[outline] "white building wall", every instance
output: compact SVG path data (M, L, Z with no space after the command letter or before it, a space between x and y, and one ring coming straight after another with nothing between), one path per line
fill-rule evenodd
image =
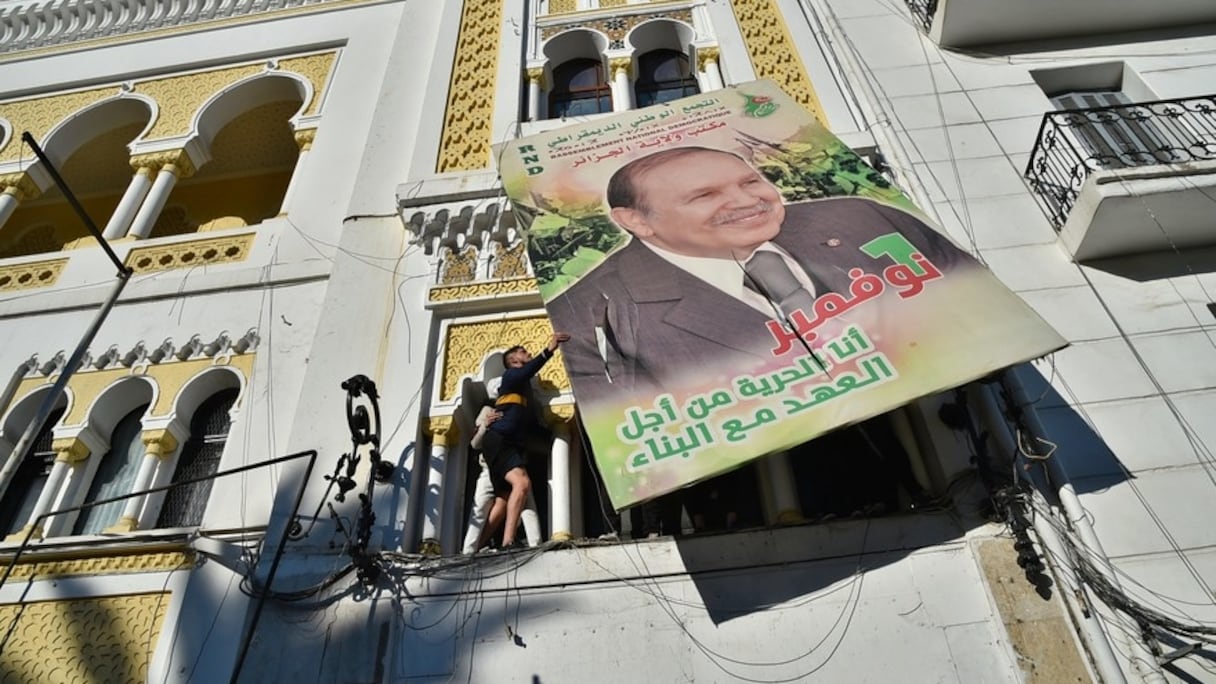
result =
M1212 460L1211 410L1216 402L1216 347L1210 310L1216 280L1202 251L1131 258L1095 265L1077 265L1056 242L1056 236L1022 179L1044 113L1054 108L1031 75L1034 70L1124 61L1160 99L1205 95L1212 91L1216 31L1172 38L1166 33L1100 40L1002 46L959 53L940 50L922 35L900 3L807 0L846 36L835 48L850 51L861 69L850 75L871 85L878 126L889 127L908 154L902 159L887 158L904 174L904 183L923 185L936 215L956 240L976 251L1001 279L1070 340L1071 345L1021 373L1063 465L1071 477L1101 541L1132 596L1187 622L1212 624L1216 617L1211 584L1216 581L1216 530L1206 522L1216 516L1216 472ZM1202 682L1213 676L1199 661L1183 659L1178 666ZM1161 230L1146 210L1142 230Z

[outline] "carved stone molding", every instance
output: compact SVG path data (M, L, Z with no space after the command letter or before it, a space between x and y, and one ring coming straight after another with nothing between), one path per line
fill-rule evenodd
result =
M624 71L628 76L632 76L633 68L632 59L628 57L614 57L609 60L610 71L614 79L619 71Z
M605 34L610 39L610 48L624 48L624 40L629 31L642 22L658 18L667 18L677 20L692 25L693 21L691 10L685 9L656 9L627 14L613 14L607 17L585 18L582 14L541 27L542 40L547 40L562 32L579 28L593 29ZM629 10L640 9L645 6L631 6Z
M446 446L451 439L455 439L458 435L459 430L452 416L436 416L427 419L425 428L428 435L432 438L432 442L434 446Z
M63 0L52 3L38 1L5 3L15 5L0 14L0 55L19 53L62 51L82 48L86 45L117 43L200 30L204 26L221 24L230 25L244 21L265 21L268 17L300 14L328 10L337 5L359 5L373 0L249 0L244 2L160 3L143 0L128 2L112 2L108 0Z
M536 279L531 277L503 280L496 280L452 286L437 286L430 289L427 301L431 303L491 298L504 295L538 293Z
M90 454L90 448L78 437L57 438L52 441L52 448L57 455L55 460L70 464L80 462L88 458Z
M698 47L696 51L697 71L705 71L709 62L718 63L720 60L720 51L718 47Z
M526 246L525 242L521 240L514 245L508 248L499 243L495 243L495 250L491 272L491 277L496 279L519 278L529 276Z
M294 139L301 152L311 149L317 132L314 127L309 129L298 130L294 132Z
M14 568L10 579L49 579L75 576L162 572L185 569L193 565L193 556L184 552L170 551L168 552L146 553L51 561L22 562Z
M250 249L256 236L252 233L201 240L196 240L132 249L124 262L137 273L144 273L196 266L240 262L248 258Z
M19 201L30 200L38 197L41 193L40 189L28 173L22 172L0 174L0 190L6 194L12 195Z
M163 169L171 172L179 179L184 179L193 176L197 170L195 164L187 151L183 149L177 149L133 155L129 160L132 168L137 170L146 168L155 173Z
M171 432L167 429L162 428L157 430L145 430L141 436L141 440L144 445L146 454L151 455L159 459L163 459L172 454L178 445L178 441Z
M441 284L448 285L473 282L476 278L476 268L478 263L479 251L476 247L469 245L462 249L448 249L445 253L441 264L439 280Z
M0 266L0 291L31 289L54 285L67 263L69 259L54 259L45 261L30 262L5 266Z

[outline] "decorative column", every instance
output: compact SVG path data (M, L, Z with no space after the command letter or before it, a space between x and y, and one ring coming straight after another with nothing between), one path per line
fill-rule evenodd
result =
M716 90L724 87L724 82L719 66L720 52L718 47L704 47L696 49L698 71L703 75L706 90Z
M925 462L909 417L908 411L912 410L910 405L889 412L892 427L899 441L907 453L913 474L919 485L926 490L931 490L931 482L925 466Z
M771 454L760 461L760 466L769 484L775 512L774 523L779 524L793 524L803 521L799 499L794 483L794 477L788 453L783 451Z
M556 541L568 541L573 538L571 522L572 515L571 502L571 431L569 422L573 415L573 405L553 407L553 418L551 425L553 436L549 476L550 539Z
M423 534L419 549L421 554L436 556L441 554L441 547L438 539L441 528L444 479L449 441L457 438L458 430L452 416L428 418L426 429L432 440L428 463L428 477L424 502Z
M139 165L159 169L151 188L133 221L127 234L132 237L143 239L149 235L173 188L178 180L188 178L196 172L194 165L187 152L183 149L139 155L131 159L132 166Z
M8 173L0 176L0 225L1 229L19 205L21 201L38 197L42 193L37 185L27 173L23 172Z
M306 159L315 139L316 131L315 127L294 131L294 138L299 150L297 161L280 207L279 216L286 215L292 198L298 185Z
M612 73L613 111L618 112L628 111L634 108L633 88L630 79L632 68L632 60L628 57L614 57L609 60L610 69Z
M544 71L543 67L532 67L525 70L528 84L528 95L526 118L527 121L535 121L543 119L546 114L541 111L542 101L541 95L543 88Z
M152 484L159 465L168 459L178 447L178 440L167 428L157 430L147 430L142 433L141 440L144 445L144 457L132 486L131 493L148 489ZM145 495L131 498L127 500L120 520L115 524L105 529L104 533L125 533L138 529L140 513L149 496Z
M90 448L78 437L70 437L52 440L52 448L56 453L56 460L31 513L28 521L21 529L5 538L5 542L20 543L32 529L31 539L42 539L47 525L46 519L36 524L40 517L51 510L70 469L90 456Z
M135 172L124 194L109 220L103 231L103 236L108 240L113 240L125 236L137 211L147 195L152 184L153 168L145 163L132 160L132 166Z

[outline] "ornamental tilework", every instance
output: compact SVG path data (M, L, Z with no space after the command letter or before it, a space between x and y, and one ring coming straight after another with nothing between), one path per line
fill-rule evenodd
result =
M253 233L206 240L197 240L132 249L124 263L138 273L142 273L205 265L211 265L243 261L247 258L255 237Z
M680 9L617 17L608 17L595 20L549 26L542 28L542 37L545 41L565 31L576 29L592 29L600 31L608 37L611 42L623 46L625 37L631 29L643 22L659 18L665 18L682 21L690 25L693 23L691 10L685 9Z
M797 47L786 29L784 19L774 0L732 0L732 4L739 27L746 44L756 77L775 81L790 96L809 111L824 125L828 124L805 67L798 55Z
M502 19L502 3L477 0L466 0L463 7L436 168L439 173L484 168L489 166L495 86L497 76L500 34Z
M68 259L51 260L5 266L0 266L0 291L31 289L53 285L58 279L60 274L67 263Z
M0 633L6 634L0 682L55 682L70 683L146 681L150 661L155 648L170 599L169 592L153 593L59 601L49 601L0 606Z
M456 396L462 377L479 377L482 362L490 353L503 350L517 344L535 350L544 347L553 331L549 319L543 316L526 318L469 323L453 324L448 328L443 357L443 378L440 393L440 401L449 401ZM567 390L570 385L561 358L555 358L547 363L538 376L543 388Z

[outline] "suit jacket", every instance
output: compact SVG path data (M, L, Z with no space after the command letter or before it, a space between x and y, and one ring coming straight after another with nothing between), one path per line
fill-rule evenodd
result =
M589 404L602 399L652 395L661 389L674 390L691 369L722 370L735 375L772 359L773 339L765 325L772 318L664 260L635 238L547 305L555 329L571 333L572 339L563 346L563 357L578 397ZM861 245L881 235L899 231L944 273L967 255L911 214L865 198L835 198L787 205L781 232L772 240L835 292L848 293L850 268L860 267L874 274L884 266L859 250ZM739 264L723 259L723 267L738 271Z

